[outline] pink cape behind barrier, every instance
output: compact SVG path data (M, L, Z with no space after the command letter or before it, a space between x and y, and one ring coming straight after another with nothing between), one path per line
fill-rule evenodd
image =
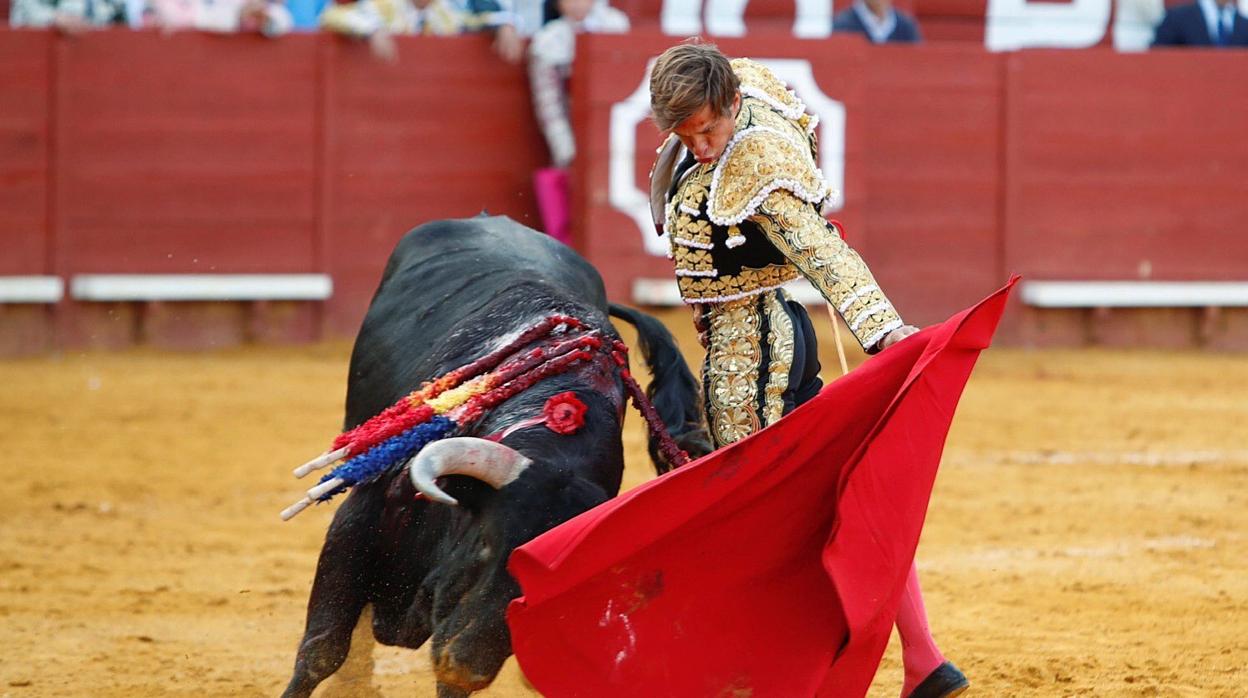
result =
M958 401L980 351L989 344L1016 278L992 296L872 358L771 427L622 495L552 530L514 551L508 565L525 593L507 611L515 654L531 683L547 697L739 697L863 696L871 683L888 640L902 590L916 548L944 443Z

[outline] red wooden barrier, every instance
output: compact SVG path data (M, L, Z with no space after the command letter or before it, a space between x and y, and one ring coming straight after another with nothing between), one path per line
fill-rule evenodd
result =
M62 302L54 306L0 304L0 354L78 343L202 345L354 333L393 243L410 227L434 218L468 216L485 209L537 226L530 174L547 159L532 116L523 68L502 64L483 37L403 40L394 67L373 60L363 45L327 36L260 38L103 32L70 39L40 32L0 31L0 277L97 273L325 272L334 280L334 295L327 303L211 304ZM871 47L855 36L797 42L786 30L719 42L728 54L807 62L815 90L844 107L844 209L836 215L908 318L926 324L980 296L1016 270L1036 279L1244 280L1248 275L1248 242L1235 226L1248 215L1248 148L1238 116L1248 112L1248 66L1235 54L1206 51L1121 55L1100 51L990 54L970 45ZM623 103L643 85L646 62L674 40L650 31L622 37L583 37L571 92L580 155L574 167L577 245L605 273L612 296L629 301L635 278L671 279L671 262L642 249L649 232L612 203L612 163L623 166L625 188L644 192L658 134L646 118L644 92L630 118ZM1248 321L1240 311L1211 316L1184 310L1158 314L1023 312L1031 341L1136 341L1248 346ZM627 158L611 143L613 109L635 143Z
M49 126L50 36L43 33L7 33L0 37L0 194L0 274L23 275L48 273L49 254L44 233L48 226Z
M156 33L113 30L56 41L55 222L51 229L56 273L68 278L81 273L271 273L316 271L314 185L316 178L317 38L292 36L279 45L256 37L191 34L169 37ZM247 328L245 308L179 304L138 306L120 303L67 304L59 315L61 332L68 342L117 346L140 340L175 346L230 345L243 339ZM312 336L311 315L304 311L295 336Z
M411 227L435 218L470 216L486 210L538 226L530 176L547 158L533 119L523 67L505 65L491 52L487 37L400 40L400 61L391 67L372 58L363 44L321 35L288 36L276 42L250 37L108 31L70 38L32 31L0 31L0 179L0 276L54 274L66 280L83 273L330 273L336 288L322 318L318 306L283 303L256 306L171 303L60 303L54 322L59 343L120 346L142 340L175 347L233 344L249 336L264 339L317 337L323 324L334 335L354 334L393 243ZM47 307L0 303L0 354L45 349L52 340Z
M1003 176L1000 149L1004 131L1001 116L1003 78L1000 62L987 58L978 47L947 45L916 51L911 47L876 47L871 50L870 69L865 72L866 106L860 113L866 129L866 226L871 236L863 242L854 234L850 242L862 252L897 305L912 322L925 324L942 320L952 309L969 305L1005 279L999 244L1001 225L999 206Z
M1241 229L1248 210L1248 140L1244 136L1242 115L1248 112L1248 66L1242 56L1215 51L1170 51L1131 56L1100 50L1088 52L1032 51L1007 57L1005 217L1002 233L1007 268L1037 279L1168 280L1248 280L1248 241ZM1197 343L1221 347L1248 347L1248 311L1242 308L1217 313L1178 308L1125 312L1025 311L1025 341L1067 344L1096 343L1182 347Z
M1213 51L1123 55L1100 50L1093 52L1031 52L1007 57L1007 158L1005 242L1009 267L1041 279L1244 279L1248 270L1248 237L1241 231L1248 209L1248 140L1244 134L1244 115L1248 113L1248 56Z
M353 335L374 291L387 255L401 235L417 224L436 218L467 217L483 212L508 215L529 226L540 227L533 195L531 173L546 163L545 147L534 121L524 69L506 64L491 53L487 36L427 39L401 41L399 62L391 67L374 60L363 45L326 38L322 217L325 225L326 264L335 281L335 296L330 305L330 330L337 334Z
M25 276L50 274L51 257L46 232L49 226L50 206L48 186L49 181L51 41L46 33L0 34L0 251L0 275ZM41 305L0 305L0 356L44 351L53 345L49 310Z

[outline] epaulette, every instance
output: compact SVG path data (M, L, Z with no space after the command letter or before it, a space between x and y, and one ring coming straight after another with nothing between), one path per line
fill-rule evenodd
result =
M764 200L774 191L784 189L806 202L818 207L831 193L815 163L808 143L798 141L795 129L781 129L768 126L750 126L736 133L727 146L714 173L709 192L707 211L710 219L716 224L726 226L736 225L755 213Z
M759 99L789 120L800 120L805 112L805 104L771 70L758 63L746 58L739 58L731 61L731 65L740 82L740 90L743 96Z

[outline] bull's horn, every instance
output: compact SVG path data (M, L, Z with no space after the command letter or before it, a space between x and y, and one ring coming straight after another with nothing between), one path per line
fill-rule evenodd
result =
M454 506L459 503L436 485L436 478L455 474L471 476L499 489L517 479L532 462L516 450L494 441L471 437L456 437L437 441L426 446L410 461L409 468L410 476L416 489L432 500Z

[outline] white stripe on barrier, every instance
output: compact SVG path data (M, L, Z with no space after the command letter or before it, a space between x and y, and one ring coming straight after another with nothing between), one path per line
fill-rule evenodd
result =
M1248 306L1248 282L1166 281L1026 281L1022 284L1021 295L1023 302L1031 306L1054 308L1101 307L1159 307Z
M43 303L47 304L60 302L64 295L64 282L60 277L50 276L29 275L31 276L0 276L0 303Z
M261 300L327 300L332 294L332 280L327 274L188 274L176 275L120 274L83 274L74 276L71 281L71 295L75 300L94 301L238 301Z

